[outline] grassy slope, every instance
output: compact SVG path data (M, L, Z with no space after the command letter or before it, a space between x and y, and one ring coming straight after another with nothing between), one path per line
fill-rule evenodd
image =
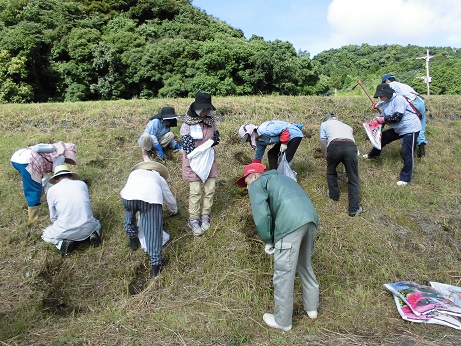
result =
M414 182L403 189L395 185L402 164L397 142L385 148L383 157L375 161L360 161L362 200L366 213L356 219L347 216L347 185L341 177L342 197L338 203L325 198L325 163L318 152L318 128L325 112L333 111L354 128L359 149L363 154L371 148L360 123L374 116L365 97L324 98L310 97L265 97L215 98L214 103L223 115L218 117L222 140L217 153L220 172L210 232L196 239L186 227L188 186L181 178L180 157L172 155L167 162L171 175L170 184L180 204L179 216L166 217L166 229L174 240L163 250L167 268L156 281L149 281L147 256L140 251L133 253L128 248L123 228L123 209L119 195L132 166L141 159L135 140L146 124L146 118L165 105L173 105L179 113L185 113L192 100L188 99L0 106L1 206L0 245L0 339L8 344L47 345L77 344L94 345L160 344L165 345L228 345L251 344L269 345L318 344L388 344L394 341L413 340L423 343L456 341L460 333L446 327L411 324L400 319L390 294L383 287L384 283L407 279L426 284L429 280L461 285L461 219L459 212L461 189L460 132L461 97L433 97L427 101L429 112L427 157L417 161ZM314 268L321 286L320 317L315 323L300 313L293 319L294 329L285 334L266 328L261 318L263 313L273 309L271 284L272 264L256 234L246 193L233 184L253 155L251 148L239 144L236 131L243 122L260 123L270 118L303 123L307 135L295 156L294 168L298 173L299 182L311 197L320 215L320 224L314 257ZM18 173L9 164L9 158L16 149L32 144L59 140L75 142L78 148L76 172L89 184L95 216L102 222L103 244L98 248L83 246L63 260L56 249L40 240L41 231L48 222L28 226L26 206ZM300 284L296 282L295 308L302 312Z

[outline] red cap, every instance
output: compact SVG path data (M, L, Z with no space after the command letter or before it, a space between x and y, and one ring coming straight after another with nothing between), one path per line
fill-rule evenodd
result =
M263 173L266 169L266 168L263 164L259 163L252 163L248 165L246 165L244 171L244 175L237 180L236 183L241 187L245 187L248 185L245 183L245 179L249 174L256 173Z

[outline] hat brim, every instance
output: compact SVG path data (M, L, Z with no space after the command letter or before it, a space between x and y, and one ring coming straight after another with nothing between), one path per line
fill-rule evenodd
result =
M376 98L386 96L383 91L378 91L374 94L374 98Z
M245 181L245 179L248 175L249 174L245 175L239 178L236 182L237 185L243 188L247 187L247 185Z
M194 102L194 109L209 109L216 110L216 108L210 103L198 103Z
M54 184L56 183L56 178L63 175L71 175L72 177L72 179L78 179L78 174L73 172L67 171L61 171L54 175L49 179L49 183Z
M174 114L167 114L169 115L164 115L163 118L163 120L165 120L178 119L179 117L178 115Z
M138 169L153 170L157 171L165 180L169 180L169 174L168 170L165 166L158 162L152 161L144 161L146 162L141 162L137 164L133 167L131 171L138 170Z
M240 140L241 144L243 144L247 142L250 137L250 134L247 133L241 137Z

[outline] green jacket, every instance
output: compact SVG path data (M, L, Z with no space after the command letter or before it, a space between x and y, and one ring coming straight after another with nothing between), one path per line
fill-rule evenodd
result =
M283 175L278 175L277 170L270 170L262 175L248 186L248 191L257 232L264 243L274 243L309 222L313 222L318 226L318 216L315 208L305 191L294 180Z

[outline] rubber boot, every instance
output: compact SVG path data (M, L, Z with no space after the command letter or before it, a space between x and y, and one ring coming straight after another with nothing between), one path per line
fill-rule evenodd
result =
M426 144L424 143L422 143L418 146L419 150L418 157L421 158L425 156L425 146Z
M46 215L40 215L39 208L39 206L35 206L31 207L28 207L28 212L29 222L32 223L33 223L46 220L48 216Z

